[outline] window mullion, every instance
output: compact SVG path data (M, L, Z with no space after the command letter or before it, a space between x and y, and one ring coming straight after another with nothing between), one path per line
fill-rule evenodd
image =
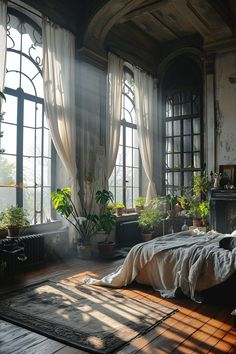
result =
M18 206L22 207L23 205L23 128L24 106L24 102L23 93L21 89L18 89L18 96L17 117L17 149L16 170L16 186L17 184L16 193L16 202Z

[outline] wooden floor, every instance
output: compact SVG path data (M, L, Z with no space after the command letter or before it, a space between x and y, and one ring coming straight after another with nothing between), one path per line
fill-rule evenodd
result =
M236 329L232 327L232 320L230 314L232 310L232 306L222 306L203 303L204 304L198 304L185 298L181 298L169 300L162 299L159 295L150 288L134 285L124 289L118 289L117 291L125 295L132 296L141 299L147 299L174 308L178 308L179 311L164 321L159 325L144 335L133 340L130 344L118 352L120 353L159 353L236 353ZM59 280L69 276L76 275L77 280L83 282L83 279L89 275L99 277L108 273L116 268L123 261L121 260L111 262L87 261L75 258L67 261L51 263L31 272L20 274L10 279L0 279L0 293L4 293L10 290L15 289L46 279L50 279ZM0 354L50 354L54 353L61 354L77 354L86 352L71 347L38 334L4 321L0 319Z

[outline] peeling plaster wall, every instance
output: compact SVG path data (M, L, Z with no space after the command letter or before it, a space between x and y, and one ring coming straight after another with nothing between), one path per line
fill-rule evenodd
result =
M229 77L236 77L236 51L224 54L221 54L216 57L216 159L217 167L222 164L236 164L236 83L232 84L229 80Z

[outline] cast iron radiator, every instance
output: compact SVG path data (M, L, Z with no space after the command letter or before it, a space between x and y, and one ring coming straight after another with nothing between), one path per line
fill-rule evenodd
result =
M44 261L45 250L44 247L44 235L40 234L35 234L37 235L33 235L21 236L20 239L21 241L24 246L24 250L25 256L28 258L23 262L19 262L19 266L26 267L24 266L36 264Z

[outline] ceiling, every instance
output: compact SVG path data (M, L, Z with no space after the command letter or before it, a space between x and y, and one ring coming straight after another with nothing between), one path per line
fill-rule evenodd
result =
M218 47L235 43L236 13L236 0L230 0L109 0L60 0L25 0L23 1L36 8L56 22L76 33L78 48L85 47L101 55L105 53L108 48L112 48L117 51L125 52L138 57L139 61L145 55L152 66L155 57L169 43L174 43L189 37L197 35L201 40L203 47L208 50L213 50ZM147 51L150 57L148 58Z

